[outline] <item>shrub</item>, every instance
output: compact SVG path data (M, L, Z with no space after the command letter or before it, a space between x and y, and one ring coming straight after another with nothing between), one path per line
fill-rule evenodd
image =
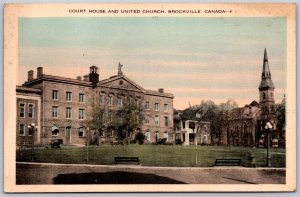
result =
M140 132L136 134L135 138L138 143L138 144L142 145L140 144L144 144L145 136L143 133Z

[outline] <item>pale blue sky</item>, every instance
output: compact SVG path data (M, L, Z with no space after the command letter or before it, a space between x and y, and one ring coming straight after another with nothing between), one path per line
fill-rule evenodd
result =
M286 49L286 19L278 17L226 18L197 18L183 17L179 18L161 17L157 18L143 17L104 17L100 18L19 18L19 67L18 84L22 84L26 79L26 72L40 66L44 67L45 73L74 78L78 75L87 74L89 65L96 65L100 67L100 78L104 79L117 73L117 66L119 61L124 65L123 73L142 86L147 89L157 89L161 87L175 95L174 103L175 107L182 109L188 106L188 103L197 104L203 99L212 99L217 103L224 102L228 99L235 99L241 106L254 100L258 100L258 88L262 68L264 48L267 48L270 68L275 86L275 96L276 102L280 102L283 97L285 85Z

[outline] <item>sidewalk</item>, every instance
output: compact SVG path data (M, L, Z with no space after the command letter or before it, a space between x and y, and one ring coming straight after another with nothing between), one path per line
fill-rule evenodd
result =
M210 168L188 167L154 167L134 165L99 165L77 164L60 164L17 162L17 168L16 172L17 180L17 184L285 184L285 168L256 168L234 167L214 167Z

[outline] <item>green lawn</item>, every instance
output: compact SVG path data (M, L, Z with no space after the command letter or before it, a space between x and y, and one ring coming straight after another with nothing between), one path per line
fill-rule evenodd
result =
M241 158L244 162L248 162L249 150L255 157L257 167L264 167L266 164L266 149L256 149L240 147L214 146L185 146L163 145L119 145L115 146L107 145L102 145L100 146L89 146L88 153L88 163L93 164L100 164L109 165L114 164L114 156L138 156L140 160L141 165L146 166L168 166L189 167L193 166L204 167L210 167L213 165L216 158L228 157L233 158ZM58 163L87 163L87 148L64 147L59 149L43 148L35 148L35 162ZM285 167L285 149L271 149L271 162L273 167ZM21 152L17 149L17 161L31 161L30 153L31 149L26 149Z

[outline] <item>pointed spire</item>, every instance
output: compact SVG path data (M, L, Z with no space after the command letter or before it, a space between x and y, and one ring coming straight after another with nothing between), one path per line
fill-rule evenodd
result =
M264 54L264 61L268 61L267 52L265 47Z
M274 88L274 85L271 79L271 73L269 68L267 52L266 47L264 51L263 68L261 76L261 82L259 88L259 89L266 88Z
M267 78L271 78L271 74L270 73L268 61L267 52L266 48L265 47L264 53L263 68L262 75L262 79Z

